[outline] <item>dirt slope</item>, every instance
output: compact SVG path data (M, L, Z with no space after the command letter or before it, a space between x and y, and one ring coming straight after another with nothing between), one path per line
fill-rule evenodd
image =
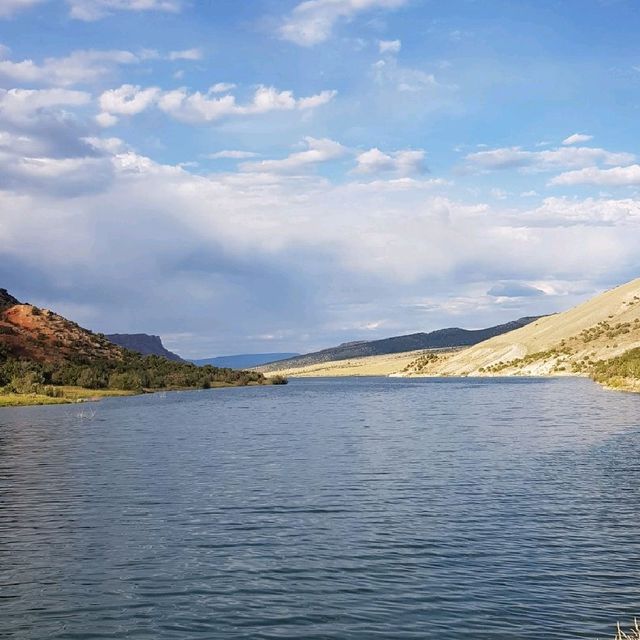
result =
M0 348L13 357L44 363L52 363L70 359L92 359L97 358L111 360L121 360L123 352L121 348L109 342L105 337L82 328L77 324L51 311L19 302L4 290L0 290Z

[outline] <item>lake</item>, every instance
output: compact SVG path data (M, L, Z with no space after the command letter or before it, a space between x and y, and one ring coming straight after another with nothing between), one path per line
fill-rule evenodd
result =
M283 387L221 389L110 399L97 404L0 409L0 639L94 638L207 639L263 638L346 639L438 639L457 636L481 639L613 638L615 621L630 623L640 612L640 395L609 392L585 379L361 379L295 380Z

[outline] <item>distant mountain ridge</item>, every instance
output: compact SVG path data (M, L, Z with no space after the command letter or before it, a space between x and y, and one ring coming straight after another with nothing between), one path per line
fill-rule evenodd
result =
M401 353L425 349L438 349L471 346L488 339L528 325L543 316L523 317L503 324L482 329L470 330L459 328L446 328L427 333L423 332L371 341L357 341L344 343L335 347L275 362L270 362L260 368L261 371L274 371L308 366L324 362L337 361L370 356Z
M299 356L299 353L288 352L284 353L241 354L234 355L220 356L211 358L192 360L193 363L199 366L209 365L226 368L239 369L246 369L281 360L288 359Z
M163 344L160 336L141 333L134 334L109 334L105 337L111 342L126 349L145 355L155 355L163 357L176 362L185 362L180 356L166 349Z

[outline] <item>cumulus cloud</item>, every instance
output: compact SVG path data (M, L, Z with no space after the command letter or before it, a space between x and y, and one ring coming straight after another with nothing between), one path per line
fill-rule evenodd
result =
M138 114L145 110L150 106L155 103L161 92L159 88L153 87L143 89L139 86L126 84L117 89L105 91L99 98L99 105L102 111L98 116L98 122L103 126L108 126L117 123L117 116L122 115L130 116Z
M592 185L612 187L627 186L640 186L640 164L628 165L630 166L615 167L608 169L602 169L595 167L590 167L579 170L565 172L551 179L549 184L553 186L567 186Z
M307 0L297 5L279 28L279 34L281 38L302 46L312 46L325 41L330 37L335 26L340 21L347 21L352 19L359 13L376 9L396 9L406 4L408 0Z
M137 12L148 11L155 11L175 13L179 12L183 5L182 0L66 0L70 10L71 17L84 21L94 21L105 17L117 11L133 11Z
M0 119L14 124L19 123L27 123L39 112L58 107L78 107L88 104L91 100L91 95L86 92L64 89L19 89L15 88L10 90L0 89Z
M62 89L32 90L13 89L9 91L0 91L0 189L18 193L39 193L46 197L75 197L81 194L99 191L110 179L112 172L110 157L115 146L115 140L98 141L86 135L87 131L83 124L66 112L67 108L87 105L91 97L87 93Z
M347 149L339 143L329 139L318 139L311 137L306 137L303 142L308 149L291 154L286 158L279 160L265 160L257 162L245 162L240 165L241 170L247 172L274 173L295 173L306 170L318 164L341 158L347 153Z
M525 150L519 147L501 148L471 153L465 157L466 166L470 169L480 171L518 169L524 169L532 171L548 171L560 168L580 168L599 164L612 165L625 164L634 160L635 155L623 152L617 153L598 148L569 146L550 150L536 151Z
M385 40L378 41L378 46L380 54L390 53L393 54L399 53L401 49L401 41L397 40L387 41Z
M564 145L570 145L587 142L593 139L592 135L578 133L574 133L563 140L562 143Z
M180 121L195 124L212 122L228 116L249 116L275 111L308 110L330 102L337 93L333 91L325 91L310 97L296 98L292 91L280 91L273 87L259 86L254 93L252 101L246 104L238 104L234 95L226 94L218 98L222 86L218 84L213 86L207 93L198 92L190 93L184 88L163 92L154 87L145 89L132 85L124 85L117 89L104 92L99 101L103 113L113 115L135 115L154 105L167 114Z
M116 65L127 65L140 62L140 58L129 51L115 50L108 51L86 50L72 52L69 56L59 58L49 57L39 64L29 59L16 62L8 60L0 60L0 78L23 84L41 84L65 87L77 84L93 82L110 74Z
M548 296L506 298L516 290L494 289L495 298L484 294L498 283L524 283L539 288L531 274L548 273L565 280L597 277L599 269L585 270L584 254L588 253L594 265L608 264L620 271L635 264L640 233L640 202L549 200L540 208L515 213L497 210L483 203L465 204L438 192L447 184L397 176L386 158L381 168L392 173L391 181L333 183L314 174L248 172L195 175L180 167L160 164L130 150L119 139L86 139L84 152L60 160L34 152L25 163L19 135L0 146L0 172L5 178L0 187L0 278L37 299L39 290L59 309L74 308L74 317L98 330L143 330L184 335L185 355L203 355L202 348L259 348L264 334L277 335L282 345L289 340L302 347L301 334L310 330L328 344L353 335L354 327L379 323L384 332L415 330L422 323L435 328L457 313L462 324L492 322L504 307L501 297L514 300L507 317L556 310L545 306ZM336 142L310 139L305 149L284 159L308 167L342 151ZM210 317L225 318L209 343ZM196 305L203 312L184 318L184 304ZM468 302L448 298L451 287ZM371 165L379 165L379 154L371 154ZM482 298L482 309L470 302ZM399 152L383 154L393 160ZM119 247L114 261L113 246Z
M26 10L47 0L3 0L0 4L0 18L4 18L11 17L21 11Z
M357 165L353 172L359 174L371 174L388 172L392 172L401 175L407 175L424 172L426 168L424 160L426 153L422 150L401 150L389 153L385 153L377 148L373 148L365 152L361 153L357 156Z

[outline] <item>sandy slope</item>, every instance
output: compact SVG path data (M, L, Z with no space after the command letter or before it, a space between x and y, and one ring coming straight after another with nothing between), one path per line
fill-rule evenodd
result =
M380 375L421 376L553 375L578 375L588 373L589 363L617 356L634 347L640 347L640 278L606 292L570 310L538 320L532 324L465 349L432 355L425 351L421 351L329 362L278 372L291 377L304 376L349 376Z
M286 369L264 373L267 377L278 374L290 377L302 377L385 376L401 371L423 353L423 351L412 351L398 354L387 354L379 356L373 356L336 361L325 362L304 367Z
M412 375L572 375L586 371L588 362L614 357L640 345L640 278L611 290L567 311L541 319L530 325L429 363L419 371L413 366Z

